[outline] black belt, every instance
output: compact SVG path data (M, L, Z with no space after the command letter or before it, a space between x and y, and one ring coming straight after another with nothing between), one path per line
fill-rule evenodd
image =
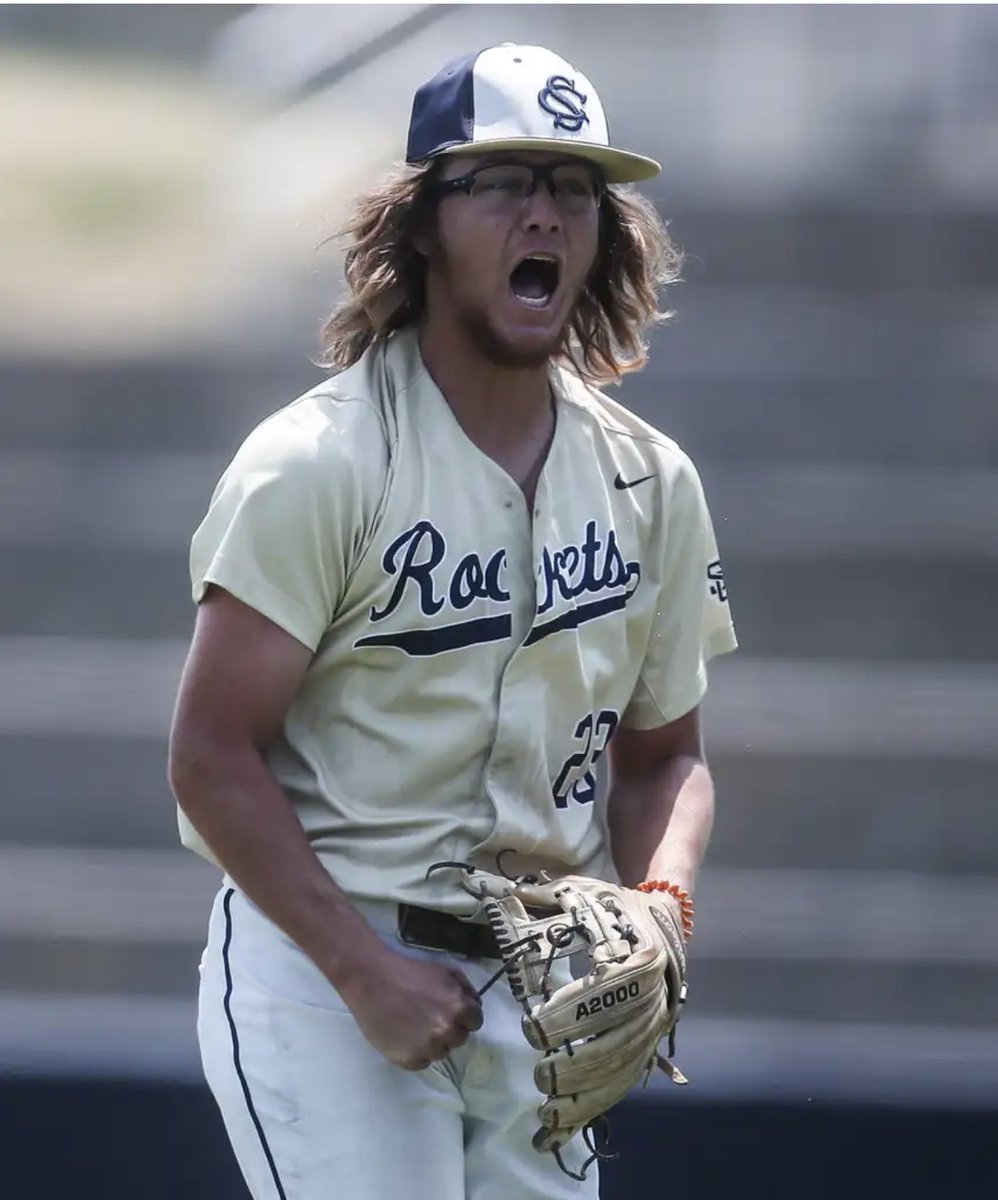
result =
M494 932L489 925L475 924L446 913L404 904L398 906L399 938L406 944L418 947L442 951L472 959L484 958L497 960L501 958Z

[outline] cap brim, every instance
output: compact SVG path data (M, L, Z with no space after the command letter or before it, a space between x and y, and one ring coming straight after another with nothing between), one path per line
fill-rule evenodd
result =
M649 179L661 173L661 165L651 158L597 144L553 138L506 138L458 143L438 151L432 157L449 156L460 154L481 154L493 151L516 150L558 153L587 160L600 167L608 183L630 183Z

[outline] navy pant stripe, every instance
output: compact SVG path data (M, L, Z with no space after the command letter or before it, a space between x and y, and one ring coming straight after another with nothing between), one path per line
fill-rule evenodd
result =
M234 1065L252 1121L257 1133L274 1181L280 1200L286 1200L286 1196L268 1143L254 1106L248 1084L241 1066L239 1040L231 1009L231 998L233 987L229 958L229 949L232 933L232 924L230 907L234 889L229 889L224 898L223 905L225 916L225 936L222 953L226 987L223 1005L231 1035Z

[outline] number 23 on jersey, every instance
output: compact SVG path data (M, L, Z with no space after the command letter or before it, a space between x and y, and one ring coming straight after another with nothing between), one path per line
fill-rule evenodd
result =
M580 720L575 730L574 737L580 744L579 749L566 758L553 785L553 794L556 807L560 809L567 808L570 800L580 804L589 804L595 799L596 789L595 765L604 751L618 723L619 714L611 709L604 709L597 714L591 713Z

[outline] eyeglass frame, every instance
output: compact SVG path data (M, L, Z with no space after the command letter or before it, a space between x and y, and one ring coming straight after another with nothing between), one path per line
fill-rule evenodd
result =
M461 192L472 198L471 189L479 172L500 167L518 167L529 171L532 176L532 188L518 203L522 204L532 198L541 182L546 183L552 199L557 206L554 188L553 172L564 167L581 167L590 175L594 184L593 204L592 211L598 211L607 190L607 183L602 173L595 164L578 158L564 158L551 163L539 164L526 163L521 160L502 160L484 163L461 176L450 179L439 179L431 181L428 189L439 198Z

